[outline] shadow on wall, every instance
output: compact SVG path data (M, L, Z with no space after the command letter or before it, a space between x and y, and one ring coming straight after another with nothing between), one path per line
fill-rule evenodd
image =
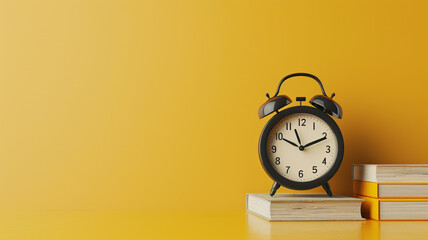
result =
M342 130L343 136L344 134L345 150L344 157L340 168L334 177L330 181L332 188L333 193L344 195L352 196L353 192L352 187L352 164L364 164L377 163L376 158L376 154L373 152L377 150L372 146L375 146L374 140L370 136L370 132L362 127L369 123L363 123L353 125Z

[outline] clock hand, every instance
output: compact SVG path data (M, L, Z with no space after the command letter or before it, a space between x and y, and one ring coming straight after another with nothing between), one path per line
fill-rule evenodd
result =
M303 146L303 148L305 148L309 146L313 145L317 143L327 139L325 136L321 138L311 142Z
M298 145L284 138L283 139L283 140L294 146L299 147Z
M296 129L294 129L296 135L299 145L302 145L301 142L300 138Z

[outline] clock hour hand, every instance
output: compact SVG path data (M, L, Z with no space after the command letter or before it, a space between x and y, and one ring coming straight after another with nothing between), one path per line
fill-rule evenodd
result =
M309 146L313 145L327 139L325 136L321 138L311 142L303 146L303 148L305 148Z
M294 129L296 135L299 145L302 145L301 142L300 138L296 129Z
M299 147L298 145L293 142L290 141L284 138L283 139L283 140L294 146Z

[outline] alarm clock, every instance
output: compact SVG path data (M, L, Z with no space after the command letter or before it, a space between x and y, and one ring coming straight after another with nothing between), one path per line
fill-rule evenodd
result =
M328 97L321 82L316 76L306 73L295 73L284 77L279 84L276 93L272 98L267 94L268 99L259 109L258 115L260 119L274 113L275 114L267 123L262 131L259 141L259 155L260 161L265 171L274 182L270 192L272 197L280 186L297 190L308 190L322 185L328 196L333 196L328 182L340 168L344 152L344 143L342 134L338 126L332 117L341 119L343 114L342 109L339 104L332 99L335 95L334 93ZM313 106L302 106L302 102L306 101L306 97L297 97L296 101L300 102L300 105L286 108L292 101L287 95L278 95L283 81L298 76L308 77L315 80L320 86L322 95L316 95L308 102Z

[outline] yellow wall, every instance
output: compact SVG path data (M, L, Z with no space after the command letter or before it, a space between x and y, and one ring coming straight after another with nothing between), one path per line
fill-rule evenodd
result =
M427 107L428 5L423 1L138 1L36 1L0 1L0 209L244 209L245 192L267 192L272 182L263 171L258 158L257 147L259 134L268 119L258 120L257 109L266 99L265 92L274 93L278 82L284 75L295 72L310 72L321 78L328 94L337 93L336 99L344 108L344 118L338 121L345 139L345 156L341 169L331 182L334 193L352 194L351 163L427 163L428 116ZM320 92L315 82L301 78L287 81L283 92L294 98L298 96L310 97Z

